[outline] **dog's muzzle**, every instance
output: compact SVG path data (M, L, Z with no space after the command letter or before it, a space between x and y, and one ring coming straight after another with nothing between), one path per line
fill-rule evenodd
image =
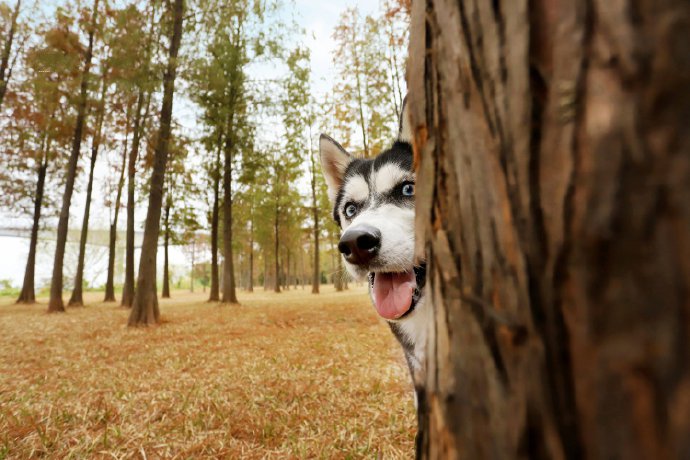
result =
M349 229L343 234L338 245L339 250L343 255L346 261L354 265L363 266L368 266L377 256L381 246L381 234L379 230L369 225L358 225L357 227Z

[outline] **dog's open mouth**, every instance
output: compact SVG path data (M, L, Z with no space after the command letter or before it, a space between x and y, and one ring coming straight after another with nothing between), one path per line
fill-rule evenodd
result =
M426 282L426 265L422 264L406 272L372 272L368 275L375 307L380 316L388 320L400 319L412 312L421 296L421 292Z

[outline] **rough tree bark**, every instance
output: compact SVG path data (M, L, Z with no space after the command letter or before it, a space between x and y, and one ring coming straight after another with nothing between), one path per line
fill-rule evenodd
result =
M156 261L165 174L168 157L168 150L171 133L171 127L175 80L177 71L177 58L183 31L182 27L185 7L184 0L175 0L171 11L173 23L167 67L163 80L164 86L164 92L160 116L160 127L155 149L153 169L150 184L149 204L145 226L137 281L131 313L128 322L129 326L148 325L158 323L159 319L159 312L156 288Z
M4 40L4 46L0 60L0 106L1 108L10 78L10 61L14 39L16 32L17 21L21 7L21 0L17 0L15 8L13 12L9 29L7 35Z
M89 29L88 44L84 60L84 67L81 78L80 92L74 136L66 174L65 186L61 211L58 224L56 247L48 308L48 312L64 312L65 308L62 296L63 286L63 267L68 231L70 206L74 187L86 115L87 95L88 83L93 53L94 38L95 34L99 0L94 0L91 22Z
M136 167L140 145L142 132L142 125L145 125L148 114L150 99L146 104L146 111L142 113L146 97L143 88L138 95L136 107L131 151L128 161L127 208L125 263L125 277L121 305L127 307L131 307L134 301L135 273L134 265L135 239L135 211Z
M429 0L413 2L409 79L411 115L417 164L417 252L428 262L428 290L433 306L426 377L426 395L421 397L418 454L423 458L661 459L690 457L690 132L687 128L690 111L690 3L680 0L634 2L525 0Z
M114 205L114 213L113 220L110 225L109 240L109 249L107 277L104 302L115 302L114 275L116 251L117 233L117 228L122 196L122 192L124 187L125 173L127 166L127 153L129 133L130 122L131 104L129 104L127 111L125 134L123 147L122 166L117 188L116 197Z
M85 260L86 245L88 236L88 231L90 216L90 209L92 198L94 172L101 141L101 136L105 115L105 101L108 84L107 79L108 69L104 67L103 71L101 92L96 121L96 129L92 141L89 173L87 186L85 207L80 238L80 242L77 267L72 294L68 304L70 306L83 306L83 280Z

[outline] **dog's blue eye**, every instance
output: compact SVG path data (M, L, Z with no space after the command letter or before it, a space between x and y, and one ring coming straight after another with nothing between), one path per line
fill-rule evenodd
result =
M350 218L354 216L357 210L357 209L356 205L352 204L348 204L345 208L345 213L346 217Z
M402 188L402 192L403 196L407 196L409 197L414 196L415 192L415 185L411 183L406 183L408 184L404 184Z

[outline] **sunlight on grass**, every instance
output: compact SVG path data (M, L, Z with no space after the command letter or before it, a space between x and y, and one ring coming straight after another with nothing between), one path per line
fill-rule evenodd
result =
M127 311L116 306L93 303L89 307L69 310L67 314L47 315L45 303L31 307L11 305L11 299L0 300L0 458L54 457L153 458L225 457L230 458L409 458L413 455L414 413L411 390L401 351L386 326L380 322L369 305L363 287L338 294L328 287L318 297L301 290L277 294L259 292L240 296L241 306L222 306L206 303L201 294L174 293L174 299L160 303L164 324L150 329L126 329Z

